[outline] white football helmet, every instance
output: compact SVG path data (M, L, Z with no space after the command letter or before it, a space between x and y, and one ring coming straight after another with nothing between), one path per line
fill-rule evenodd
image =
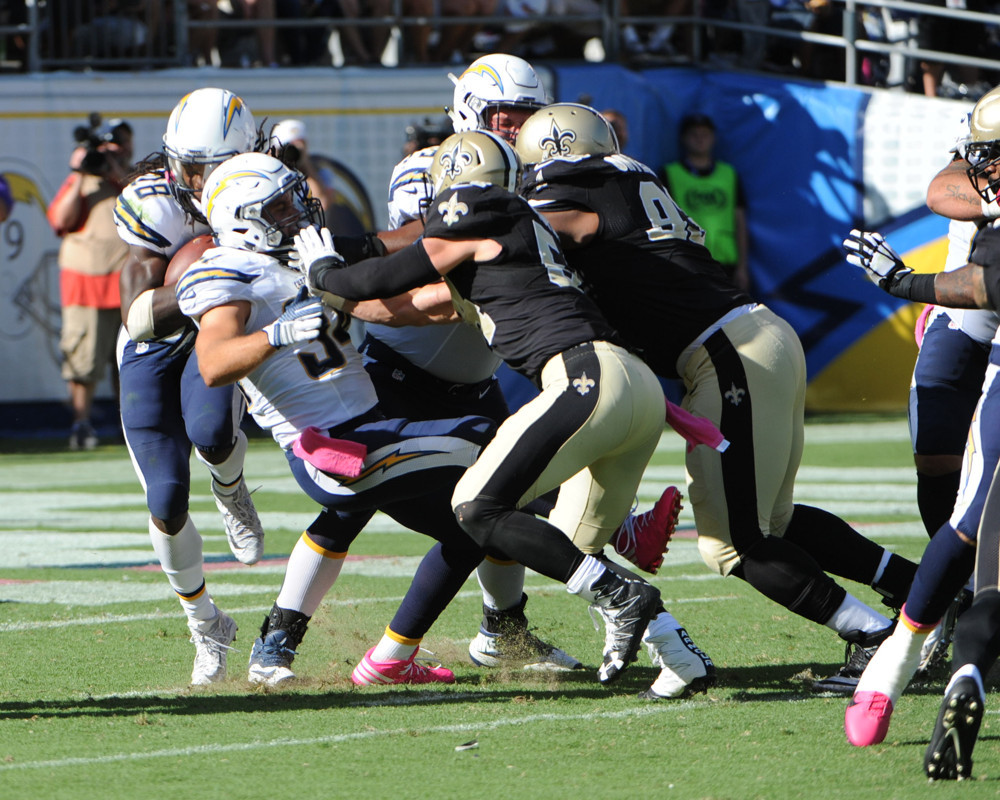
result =
M452 134L437 147L428 175L434 197L456 184L480 183L496 185L511 192L516 192L521 169L517 153L501 136L485 131L474 131Z
M965 156L970 165L968 172L970 179L986 202L997 199L997 194L1000 189L1000 87L996 87L982 96L973 109L969 121L969 136L965 151ZM980 180L985 181L985 185L980 188Z
M553 159L573 159L589 156L618 154L620 150L615 132L610 124L601 114L591 107L574 103L556 103L536 111L520 128L515 149L524 164L529 165Z
M517 108L532 111L547 105L547 96L539 76L528 62L516 56L501 54L491 54L477 59L457 78L449 72L449 77L455 85L452 109L448 109L455 132L460 132L489 129L488 117L491 111L503 108Z
M230 157L258 149L260 144L260 135L249 107L237 96L228 90L215 88L203 88L190 93L180 100L171 113L163 139L163 148L170 174L172 186L181 192L197 192L199 188L190 184L190 176L200 174L202 186L214 168Z
M202 196L202 203L209 223L219 245L280 255L290 250L295 233L306 227L325 224L319 201L309 195L305 176L270 155L253 152L234 156L215 168L207 179Z

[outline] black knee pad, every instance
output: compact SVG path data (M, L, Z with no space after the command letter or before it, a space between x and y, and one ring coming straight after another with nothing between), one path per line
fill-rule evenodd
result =
M491 550L490 542L499 524L505 516L509 515L510 511L508 507L488 498L478 497L471 501L461 503L454 509L456 518L461 528L483 549Z
M207 461L213 464L223 461L231 453L236 442L235 438L228 444L204 445L196 445L197 449Z

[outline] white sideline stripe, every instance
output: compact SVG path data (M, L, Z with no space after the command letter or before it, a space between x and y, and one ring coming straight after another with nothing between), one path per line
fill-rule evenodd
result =
M298 747L357 741L379 737L412 736L412 728L398 728L382 731L367 731L310 738L293 739L283 738L261 741L226 744L210 744L146 752L119 753L110 755L0 764L0 771L32 769L46 769L116 763L130 761L251 751L282 747ZM511 726L551 722L628 719L689 710L710 702L699 703L689 701L676 704L649 705L617 711L570 714L536 714L510 719L446 725L422 729L420 734L482 732ZM450 695L439 695L436 700Z

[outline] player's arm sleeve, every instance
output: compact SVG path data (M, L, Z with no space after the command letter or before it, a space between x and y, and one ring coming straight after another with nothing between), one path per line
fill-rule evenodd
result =
M387 251L386 247L376 233L371 232L358 236L335 236L335 249L348 264L354 264L367 259L386 255Z
M419 240L412 245L396 253L384 257L369 259L341 269L326 270L317 288L349 300L360 300L391 297L440 279L440 275L435 268L424 248L423 242Z

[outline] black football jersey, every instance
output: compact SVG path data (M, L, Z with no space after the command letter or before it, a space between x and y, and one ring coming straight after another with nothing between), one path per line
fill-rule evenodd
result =
M605 317L660 376L677 377L676 358L702 332L731 309L753 302L752 298L735 287L704 245L704 231L678 207L655 174L642 164L624 155L590 157L574 161L550 161L528 173L522 192L537 211L585 210L598 214L600 221L595 239L585 247L566 251L570 266L580 272Z
M456 308L466 321L478 323L490 347L512 368L536 382L544 364L553 356L586 341L603 340L622 344L621 338L599 312L593 300L582 291L580 277L568 267L553 229L522 199L496 186L476 184L459 186L441 193L431 203L423 237L451 240L492 239L501 245L502 251L493 261L480 263L468 261L451 270L446 277Z
M1000 228L995 227L1000 221L996 221L980 228L974 238L968 259L970 263L978 264L984 268L984 277L987 293L994 310L1000 310Z

